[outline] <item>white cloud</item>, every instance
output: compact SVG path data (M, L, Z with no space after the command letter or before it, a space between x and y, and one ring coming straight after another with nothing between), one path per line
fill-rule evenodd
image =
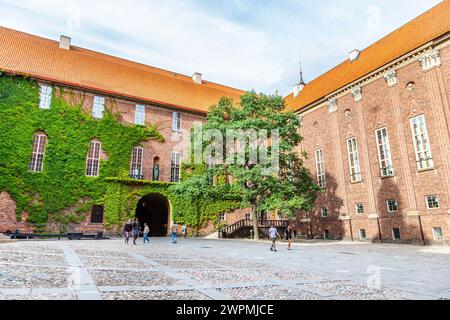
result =
M326 0L319 4L315 1L286 0L282 2L231 0L225 4L201 0L183 1L168 0L88 1L25 0L18 2L9 0L0 0L1 25L56 39L61 34L72 36L74 44L185 74L200 72L209 80L245 89L255 89L269 93L279 89L281 93L287 93L298 77L298 53L302 53L306 77L310 80L345 59L348 52L354 48L363 48L438 2L438 0L397 1L375 0L364 3L355 0L339 1Z

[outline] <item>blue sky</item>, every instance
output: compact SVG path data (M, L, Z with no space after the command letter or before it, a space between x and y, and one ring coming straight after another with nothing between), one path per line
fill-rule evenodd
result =
M89 0L68 1L48 0L0 0L0 25L57 40L60 34L71 36L73 44L158 67L189 75L199 71L207 80L247 90L253 89L267 93L278 91L284 95L290 93L293 85L298 81L299 55L302 56L304 76L307 82L320 75L347 58L348 52L355 48L362 49L439 3L441 0L314 0L163 0Z

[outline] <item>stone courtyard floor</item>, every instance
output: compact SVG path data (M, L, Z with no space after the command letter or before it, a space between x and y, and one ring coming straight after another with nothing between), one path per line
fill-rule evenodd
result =
M147 299L194 300L289 300L410 299L450 299L450 249L446 247L421 247L351 243L307 243L295 244L292 251L288 251L286 244L280 244L278 253L270 252L268 242L180 239L178 245L171 245L170 239L159 238L144 246L139 240L139 246L125 245L122 240L88 241L35 241L0 244L0 300L27 299L37 300L42 299L98 299L115 300L122 299L143 300Z

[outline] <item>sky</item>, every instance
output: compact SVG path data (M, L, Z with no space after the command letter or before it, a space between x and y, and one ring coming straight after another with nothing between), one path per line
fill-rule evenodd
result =
M72 44L179 73L189 75L199 71L206 80L246 90L253 90L270 94L277 92L283 95L288 95L299 78L299 62L301 57L305 82L311 81L346 59L352 49L363 49L437 4L440 0L230 0L28 0L0 0L0 25L56 40L63 34L72 37Z

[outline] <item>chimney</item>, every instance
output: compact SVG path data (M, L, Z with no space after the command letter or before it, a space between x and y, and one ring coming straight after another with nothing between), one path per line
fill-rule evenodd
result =
M357 49L352 50L349 54L349 58L350 62L352 62L358 59L359 55L360 55L361 51Z
M193 81L197 84L202 84L202 74L197 72L192 76Z
M71 38L63 35L61 35L60 38L59 48L62 49L66 50L70 50L71 40Z

